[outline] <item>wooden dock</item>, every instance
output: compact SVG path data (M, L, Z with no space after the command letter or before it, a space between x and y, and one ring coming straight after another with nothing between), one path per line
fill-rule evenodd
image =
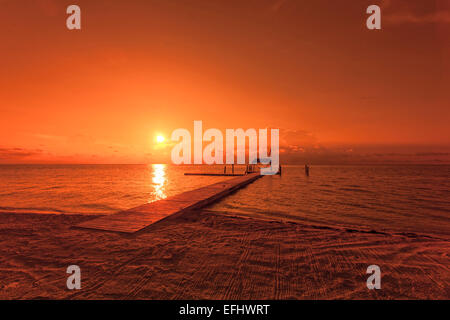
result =
M243 176L247 174L243 173L239 173L241 174L235 173L237 174L229 173L231 174L223 173L184 173L184 175L191 176Z
M130 234L140 231L157 222L175 214L180 214L189 210L201 208L218 200L238 189L239 189L261 177L260 173L253 173L241 176L189 191L161 200L146 204L124 211L86 221L74 227L79 228L124 233Z

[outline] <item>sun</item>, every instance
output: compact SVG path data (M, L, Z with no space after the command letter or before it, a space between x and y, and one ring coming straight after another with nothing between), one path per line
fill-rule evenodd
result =
M157 143L163 143L165 140L164 136L160 135L157 135L156 140Z

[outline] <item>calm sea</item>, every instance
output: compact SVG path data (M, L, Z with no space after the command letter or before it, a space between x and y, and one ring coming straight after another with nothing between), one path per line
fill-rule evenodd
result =
M379 231L411 232L446 237L450 237L450 166L411 165L407 166L311 166L309 177L305 176L303 166L283 166L283 175L263 177L245 188L211 206L210 210L223 211L248 216L297 221L312 224L370 228ZM155 165L1 165L0 170L0 212L17 212L83 214L109 214L180 193L223 180L225 177L193 176L184 176L184 172L200 171L207 172L220 172L224 167Z

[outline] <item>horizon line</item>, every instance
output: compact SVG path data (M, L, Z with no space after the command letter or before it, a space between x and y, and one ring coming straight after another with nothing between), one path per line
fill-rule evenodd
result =
M310 162L302 162L279 164L285 166L306 165L304 164L313 165L450 165L450 161L446 162L443 161L439 163L437 162L392 162L316 162L318 163ZM222 166L226 165L229 166L233 164L184 164L162 163L68 163L60 162L56 163L46 162L38 162L34 163L0 163L0 166L17 165L157 165L164 164L162 165L181 166ZM240 166L249 165L247 164L239 164L235 163L234 165Z

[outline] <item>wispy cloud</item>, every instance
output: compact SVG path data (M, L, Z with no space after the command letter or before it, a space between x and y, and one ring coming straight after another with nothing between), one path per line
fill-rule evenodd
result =
M277 0L270 6L270 10L273 12L278 12L285 4L288 0Z
M383 11L383 20L393 24L398 24L409 23L413 24L434 23L450 23L450 8L436 8L434 3L430 1L422 1L400 0L394 1L388 0L384 0L379 4Z
M450 163L450 146L414 145L399 144L393 145L372 145L330 144L321 142L314 133L299 129L280 129L280 155L282 163L338 164L401 163Z
M417 24L424 23L450 23L450 12L446 12L438 12L430 14L422 15L423 16L416 15L412 13L401 13L393 14L385 16L385 20L392 23L413 23Z
M35 149L13 148L0 148L0 161L6 161L11 162L15 161L26 160L26 159L34 156L41 155L44 151L40 149Z

